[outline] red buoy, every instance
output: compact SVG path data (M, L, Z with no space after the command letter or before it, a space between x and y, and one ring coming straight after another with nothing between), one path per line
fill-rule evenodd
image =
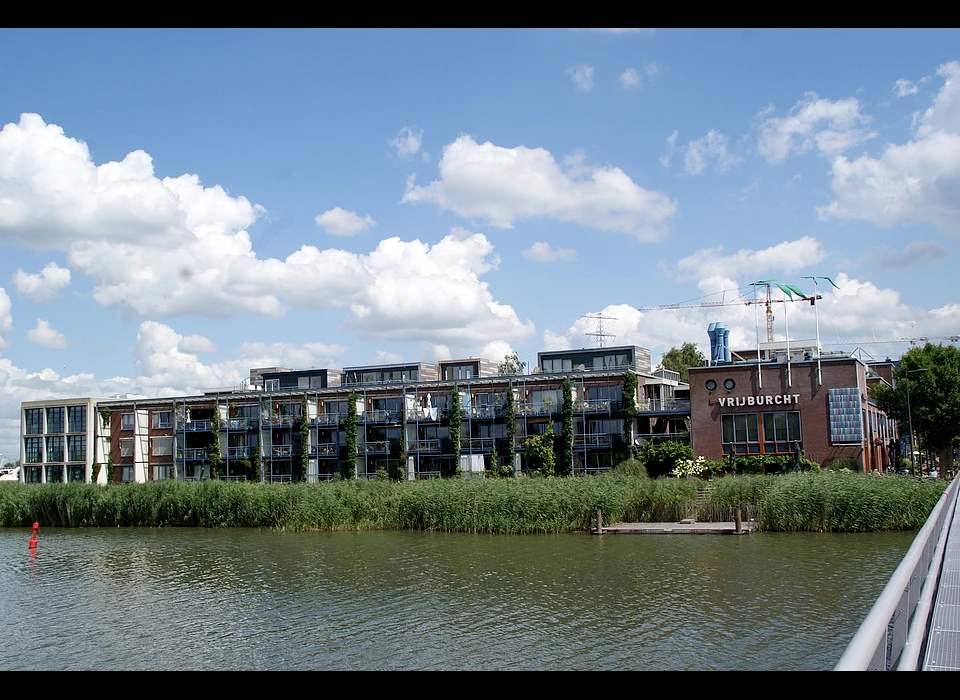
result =
M29 543L29 548L34 550L37 546L37 533L39 526L39 522L34 522L33 527L33 531L31 539Z

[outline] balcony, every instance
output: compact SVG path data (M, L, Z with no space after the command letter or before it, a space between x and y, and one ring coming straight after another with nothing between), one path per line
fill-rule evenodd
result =
M362 414L361 421L368 423L396 423L400 422L400 412L397 410L389 410L377 409L379 410L366 411Z
M503 416L503 409L492 405L480 405L472 407L469 411L464 411L464 418L469 417L475 419L491 419Z
M638 414L647 413L668 413L689 414L690 410L690 401L686 399L664 398L666 399L648 399L637 402L637 410Z
M271 453L273 457L286 457L288 458L293 456L294 449L294 445L275 445L271 447Z
M574 401L574 413L608 413L621 410L622 403L619 401L612 401L608 399L595 399L591 400Z
M549 416L553 414L555 410L559 412L560 408L555 408L553 403L536 403L520 402L516 408L516 416Z
M346 418L346 416L338 413L321 413L311 420L312 425L317 426L321 425L328 426L332 425L333 426L339 425L340 420Z
M369 441L363 444L358 444L358 454L377 454L382 455L389 454L389 443L386 441Z
M177 431L182 432L203 432L212 431L213 427L213 422L210 420L193 420L191 421L177 420Z
M426 439L410 444L408 450L409 453L429 454L440 454L440 440L436 439Z
M574 435L574 447L599 448L611 448L613 441L613 436L610 434L587 434L583 435Z
M496 438L461 438L461 451L476 452L489 453L493 451Z
M322 443L324 444L319 444L311 448L310 453L311 456L326 457L338 457L340 448L339 444L331 443Z
M255 418L233 418L224 422L221 426L221 430L241 431L252 430L258 428L258 420Z
M291 415L276 415L274 416L264 417L262 422L264 426L279 427L293 427L299 420L299 416Z
M408 421L419 421L436 422L448 418L448 410L435 407L417 407L406 410L406 416Z
M242 459L249 458L252 452L252 448L248 446L233 446L227 448L227 456L231 459Z
M177 459L187 461L200 461L209 459L209 451L204 448L179 448L177 451Z

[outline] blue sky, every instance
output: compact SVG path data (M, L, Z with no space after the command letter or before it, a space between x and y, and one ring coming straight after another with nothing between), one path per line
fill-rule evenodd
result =
M708 350L707 323L725 321L734 348L757 342L752 306L640 312L640 306L739 298L750 282L771 277L810 290L806 275L832 276L841 289L821 290L820 322L823 341L960 334L960 307L953 283L960 205L960 36L957 30L548 30L0 30L0 375L0 454L16 454L20 400L132 392L153 396L239 383L252 365L333 366L482 355L496 360L512 349L531 363L539 350L593 345L596 322L581 316L603 312L613 343L646 345L655 357L688 340ZM814 337L814 310L799 303L788 308L791 337ZM899 355L909 344L862 345L873 356ZM779 305L775 332L785 332Z

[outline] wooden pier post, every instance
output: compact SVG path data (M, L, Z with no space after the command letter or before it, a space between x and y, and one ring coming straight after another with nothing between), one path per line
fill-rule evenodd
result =
M741 508L737 507L735 510L735 534L742 534L742 521Z
M602 516L602 512L600 508L596 508L596 527L595 534L602 535L603 533Z

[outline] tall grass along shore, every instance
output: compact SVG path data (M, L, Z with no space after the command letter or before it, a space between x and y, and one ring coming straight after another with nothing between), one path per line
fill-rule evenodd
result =
M0 484L0 527L25 527L36 521L43 526L74 527L257 527L297 530L411 529L479 533L554 533L586 530L597 507L602 509L605 522L668 522L691 516L703 521L732 521L735 506L762 531L855 532L920 528L945 488L945 481L896 476L868 476L824 471L770 476L728 476L708 481L693 479L653 479L614 473L591 477L466 480L440 479L410 483L370 480L349 480L318 484L267 484L219 481L189 482L166 481L102 486L87 484Z

